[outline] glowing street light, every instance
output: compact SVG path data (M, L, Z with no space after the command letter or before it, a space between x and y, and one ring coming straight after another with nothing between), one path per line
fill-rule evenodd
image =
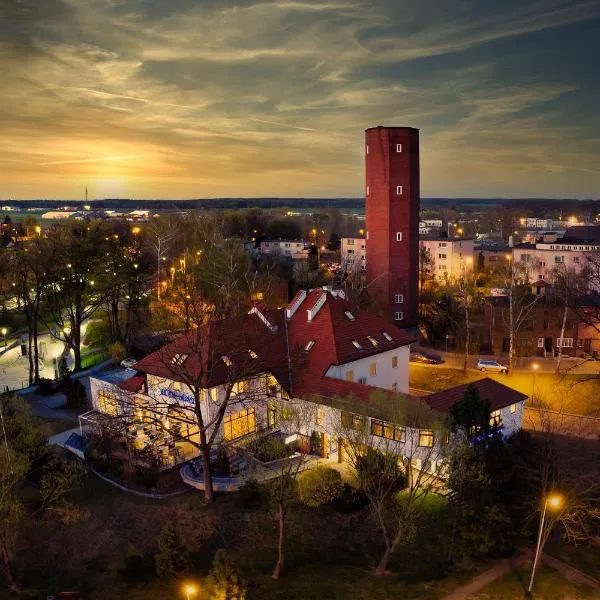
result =
M141 232L141 228L138 226L136 226L132 228L131 231L134 236L136 236Z
M1 332L3 337L4 349L6 350L7 345L6 340L6 335L8 331L7 328L3 327L0 331Z
M533 372L532 393L532 400L534 399L535 387L535 377L536 373L539 368L539 363L535 362L531 364L532 372Z
M184 585L183 590L186 596L186 600L191 600L192 596L196 595L198 591L198 587L194 584L190 583L188 583Z
M365 233L365 232L364 228L360 228L362 229L359 229L359 233L360 235L364 235Z
M41 235L41 231L42 231L41 227L39 225L35 227L35 231L38 235L39 236Z
M541 514L539 530L537 543L533 566L530 580L527 592L527 596L531 596L532 589L537 565L541 554L542 541L544 524L547 510L558 511L560 510L564 503L563 497L559 494L553 492L546 496L544 500L543 509Z

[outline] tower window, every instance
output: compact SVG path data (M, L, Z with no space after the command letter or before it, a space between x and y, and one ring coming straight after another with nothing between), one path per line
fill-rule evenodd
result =
M396 235L396 241L402 241L402 232L397 232Z
M369 147L370 146L366 145L366 154L369 154Z
M403 191L403 187L401 186L397 186L396 191L397 195L402 195Z
M402 144L396 144L396 151L397 153L401 153L402 151Z
M366 194L368 197L369 193L369 185L367 185L366 188Z
M403 303L403 294L395 294L395 302L396 304L400 304Z
M403 320L403 312L395 312L394 315L394 320L399 321Z

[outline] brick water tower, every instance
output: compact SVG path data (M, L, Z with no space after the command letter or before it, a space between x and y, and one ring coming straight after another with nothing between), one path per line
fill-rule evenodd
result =
M366 177L366 249L367 281L371 294L386 317L398 327L415 327L418 323L419 236L420 182L419 157L419 130L411 127L378 127L366 129L365 155Z

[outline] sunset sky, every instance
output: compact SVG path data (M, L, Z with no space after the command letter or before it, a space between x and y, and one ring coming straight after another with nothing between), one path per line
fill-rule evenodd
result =
M221 0L0 0L0 198L82 198L87 183L91 197L182 198L237 196L362 196L364 181L363 150L364 129L378 124L415 126L421 130L422 196L535 197L600 197L600 0L577 1L545 0L354 0L324 1L296 0L232 2Z

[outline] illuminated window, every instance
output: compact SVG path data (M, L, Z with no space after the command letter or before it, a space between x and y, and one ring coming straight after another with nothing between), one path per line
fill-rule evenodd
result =
M183 354L177 353L171 358L170 362L172 365L181 366L187 359L189 355L190 354Z
M377 374L377 364L378 363L374 362L369 365L369 375L372 376L376 376Z
M249 408L238 412L226 415L223 420L225 441L229 441L243 436L256 431L256 423L255 408Z
M396 190L397 195L402 195L403 191L403 190L402 186L397 186Z
M350 370L346 372L345 377L346 381L354 381L353 370Z
M419 447L432 447L434 442L434 435L432 430L419 430Z
M233 384L232 389L232 394L236 395L241 394L242 394L248 391L249 387L249 381L247 380L241 380L243 381L238 381Z
M396 144L396 151L397 153L401 153L402 151L402 144Z
M321 408L317 408L316 413L316 425L318 426L322 426L324 422L324 410Z
M403 312L395 312L394 314L394 318L396 321L400 321L403 320Z
M232 366L232 362L229 358L229 357L225 355L221 357L226 366L230 367Z
M395 294L395 302L396 304L400 304L403 303L403 294Z
M398 356L392 356L391 361L392 368L397 368L398 366Z
M386 339L386 340L391 341L393 340L392 336L387 332L385 331L384 330L383 335Z
M268 428L274 428L277 423L277 412L274 403L269 402L267 408L267 422Z
M372 419L371 422L371 434L377 436L404 443L405 441L405 429L388 422Z
M180 391L182 390L182 386L181 382L175 381L174 383L173 381L172 388L176 391Z
M401 240L402 242L402 232L397 232L396 235L396 241L400 242Z
M349 311L345 311L345 315L349 320L353 321L355 320L355 316Z
M341 415L341 422L342 426L351 429L360 431L364 428L365 422L365 417L354 413L342 412Z
M255 292L251 294L251 300L256 301L262 301L264 298L264 293L262 292Z
M494 427L497 426L501 425L502 421L501 412L500 410L497 410L490 413L490 426Z
M517 409L517 403L510 405L510 413L512 414L516 413Z
M306 344L304 348L305 351L310 351L313 346L314 346L315 342L314 340L309 340Z
M258 356L254 351L250 349L249 351L248 349L248 353L252 359L256 359Z
M358 350L362 349L362 345L357 341L356 340L352 340L352 344L353 344L355 348L360 349Z
M378 346L378 343L376 339L371 336L367 336L367 338L371 343L374 347Z
M115 395L101 390L98 394L98 408L99 412L110 415L115 416L121 413L120 407Z

